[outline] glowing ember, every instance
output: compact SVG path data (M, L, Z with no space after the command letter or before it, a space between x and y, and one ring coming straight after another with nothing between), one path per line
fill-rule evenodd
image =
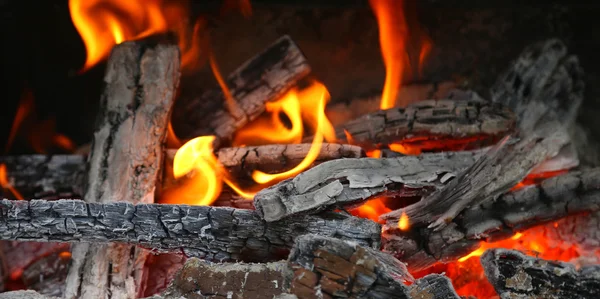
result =
M404 0L369 0L377 19L379 28L379 36L382 55L386 69L386 77L380 105L380 109L388 109L394 107L402 79L405 65L407 61L407 56L405 44L408 32L404 11Z
M567 170L556 170L558 171L553 171L537 173L532 173L528 175L527 176L523 181L519 183L510 190L514 191L522 188L526 186L533 185L537 184L539 181L552 177L567 173L569 171Z
M402 231L407 231L410 227L409 219L405 212L403 211L400 218L398 222L398 228Z

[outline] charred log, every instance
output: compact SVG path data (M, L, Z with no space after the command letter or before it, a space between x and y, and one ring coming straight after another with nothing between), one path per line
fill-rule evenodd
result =
M515 126L515 119L513 114L503 106L482 101L429 100L415 103L405 108L394 108L369 114L349 122L336 128L336 135L338 139L345 143L357 144L366 149L371 149L385 147L390 144L398 144L415 155L423 151L465 150L478 148L490 145L504 136L512 133Z
M373 221L336 213L294 217L279 222L269 223L261 219L255 211L226 208L199 206L144 204L135 205L125 202L101 203L88 203L76 200L45 201L41 200L23 201L15 201L3 200L0 204L0 239L11 240L34 240L72 242L90 242L97 243L116 242L133 244L152 249L157 252L183 251L186 255L216 261L242 260L247 261L268 261L284 258L298 236L309 233L349 240L370 247L378 248L380 241L380 226Z
M178 47L144 40L119 44L113 50L108 61L106 73L104 79L106 85L100 103L100 107L91 152L88 158L88 170L84 195L86 201L92 203L108 203L116 201L126 201L130 203L153 203L156 190L160 185L163 157L163 143L166 137L167 125L179 80L180 55ZM83 243L74 245L72 249L73 261L69 270L64 298L135 298L140 288L145 253L137 248L120 244L91 244Z
M437 262L450 262L466 255L478 247L480 241L494 241L508 238L517 232L531 227L560 219L568 215L574 215L598 210L600 199L600 169L593 169L580 172L572 172L543 180L539 185L532 185L504 194L494 201L488 201L465 210L442 230L436 231L432 228L413 226L407 231L401 231L395 221L388 222L384 227L382 236L383 250L392 254L402 261L408 264L411 270L419 270L427 268Z
M555 298L597 298L600 293L600 266L591 266L577 270L574 265L562 262L554 262L528 256L518 251L502 249L493 249L487 251L482 255L481 260L486 275L501 298L546 298L550 299Z
M310 72L310 68L306 59L298 47L289 36L284 36L271 45L261 53L244 63L227 78L227 84L236 103L233 108L228 108L223 93L219 90L208 91L197 98L183 98L178 102L173 114L174 128L181 138L186 139L204 135L215 135L221 140L221 144L227 144L237 130L256 118L265 110L265 102L276 100ZM204 107L218 102L218 107Z
M569 144L569 135L552 121L519 141L511 144L508 137L489 150L476 162L464 171L455 179L442 188L413 205L381 216L389 222L397 223L402 214L407 215L414 227L428 226L437 230L443 229L447 223L451 222L461 211L470 206L474 206L509 191L515 185L520 182L536 167L546 160L557 155L563 147Z
M184 265L187 259L184 255L176 253L165 253L161 254L150 254L146 260L144 274L147 276L142 280L144 281L143 290L143 296L150 296L164 291L173 280Z
M386 192L397 192L405 186L414 187L441 186L462 170L472 165L479 156L481 152L457 152L453 153L425 154L418 156L410 156L395 158L375 159L371 158L351 159L343 159L326 162L308 170L291 179L285 180L274 186L264 189L257 194L254 201L257 211L263 216L266 221L275 221L294 214L314 212L333 206L342 206L356 204Z
M61 198L80 198L83 193L83 187L85 176L86 167L85 162L85 156L77 155L56 155L52 156L42 155L25 155L21 156L6 156L0 157L0 163L6 166L6 174L8 183L13 187L26 199L32 198L45 199L51 200ZM3 193L4 198L13 198L13 195L8 192Z

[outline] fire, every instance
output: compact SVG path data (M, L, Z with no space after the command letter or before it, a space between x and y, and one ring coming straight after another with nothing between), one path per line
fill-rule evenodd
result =
M568 170L555 170L557 171L552 171L536 173L530 173L523 181L519 183L510 190L513 191L517 190L526 186L533 185L537 184L540 181L544 179L560 175L568 172Z
M222 173L217 159L213 153L213 146L214 136L203 136L192 139L186 143L176 152L173 163L173 173L175 178L180 178L194 171L194 174L188 179L183 181L182 185L165 191L161 199L162 203L172 203L196 205L210 205L218 196L221 190L222 180Z
M386 76L380 105L380 109L388 109L394 107L401 82L407 58L405 43L408 33L407 25L404 13L404 0L369 0L377 19L379 28L379 33L380 45L383 59L386 69Z
M13 196L19 200L23 200L24 199L22 195L12 186L8 180L7 170L6 169L6 165L4 164L0 164L0 186L4 189L8 189L13 195Z
M230 91L227 85L220 72L212 50L209 55L209 63L212 71L216 79L224 94L225 99L228 110L231 114L238 110L237 104Z
M383 201L379 198L377 198L372 200L368 201L362 205L350 211L352 215L363 218L367 218L377 222L379 221L379 215L380 215L393 211L387 207Z
M398 222L398 228L403 231L407 231L410 227L409 219L406 213L403 211L400 218Z

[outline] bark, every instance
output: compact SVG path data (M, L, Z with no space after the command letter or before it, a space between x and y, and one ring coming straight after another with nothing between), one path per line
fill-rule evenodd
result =
M418 202L405 208L388 213L380 217L396 224L402 214L406 214L411 221L413 227L422 227L426 226L438 230L442 229L467 207L477 205L507 192L514 186L521 181L536 167L546 160L556 156L564 146L569 145L569 136L556 122L551 122L531 133L520 141L510 144L508 137L489 150L475 163L465 170L455 179L442 188Z
M425 151L462 150L478 148L493 144L493 142L513 132L515 125L515 116L506 108L497 104L493 104L480 100L457 101L457 100L428 100L414 103L405 108L394 108L369 114L336 127L336 136L341 142L355 144L367 149L381 148L393 143L400 144L406 148L416 152Z
M183 252L187 255L214 261L242 260L251 262L276 260L285 256L297 236L309 233L349 240L370 247L379 248L381 227L373 221L336 213L294 217L278 222L270 223L262 220L255 211L216 207L150 204L139 204L135 205L125 202L101 203L88 203L76 200L45 201L41 200L23 201L15 201L3 200L0 204L0 239L11 240L35 240L69 242L88 242L97 243L116 242L134 244L160 252Z
M289 36L283 36L262 52L244 63L227 77L227 83L230 92L237 104L235 108L230 111L225 104L225 99L221 91L215 90L206 92L197 98L183 98L178 102L173 119L177 122L173 124L175 130L181 138L188 139L205 135L216 135L224 146L230 141L236 131L259 116L264 111L266 102L276 100L310 72L310 68L306 59L298 47Z
M587 212L597 211L600 203L600 169L592 169L579 172L575 171L543 180L539 185L532 185L504 194L494 201L488 201L465 210L442 230L436 231L432 228L413 226L411 219L409 231L401 231L397 226L397 221L388 221L384 227L382 236L383 250L392 254L407 264L412 272L424 269L438 262L450 262L466 255L478 247L480 241L493 241L509 238L517 232L542 224L555 221L570 215L576 215Z
M429 154L393 158L375 159L371 158L349 159L342 159L326 162L308 170L291 179L285 180L271 187L262 190L255 196L254 203L257 210L267 221L275 221L291 215L314 212L334 206L354 205L387 192L395 192L400 193L404 187L416 188L429 187L440 187L451 178L474 163L481 153L477 152L464 152Z
M33 198L41 199L76 198L80 198L83 193L83 183L85 179L85 156L77 155L24 155L22 156L4 156L0 157L0 163L6 166L7 181L13 187L26 199ZM3 194L5 198L15 198L11 193L4 190Z
M550 261L528 256L518 251L503 249L493 249L485 252L481 259L485 274L501 298L546 298L550 299L555 298L597 298L600 293L600 266L590 266L577 270L573 264Z
M163 158L163 143L166 135L167 125L178 84L180 59L177 46L157 43L153 44L147 41L125 42L115 47L110 55L104 80L106 85L103 93L90 156L88 158L88 170L84 195L86 201L92 203L108 203L116 201L126 201L130 203L153 203L156 189L160 184L161 169ZM116 244L75 244L72 250L73 262L70 269L65 290L65 298L135 298L140 287L145 253L133 247Z

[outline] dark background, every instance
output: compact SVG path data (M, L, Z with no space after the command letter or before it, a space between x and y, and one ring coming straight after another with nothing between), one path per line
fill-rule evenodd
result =
M600 139L600 58L600 32L597 20L600 16L600 5L587 1L423 1L408 1L407 14L411 21L411 31L428 36L433 41L433 49L424 66L423 75L406 79L407 83L453 80L484 93L496 77L527 44L556 36L566 42L571 53L578 55L586 74L586 96L579 121ZM379 92L383 83L384 71L379 50L376 22L366 1L315 1L253 0L253 17L246 19L239 14L219 15L220 1L191 1L191 19L201 15L208 17L212 44L223 72L227 73L283 34L290 34L307 56L317 76L327 85L335 101L349 100L355 97ZM56 119L56 131L69 137L80 145L90 141L102 85L103 64L83 74L76 72L85 62L85 48L71 22L67 1L14 1L0 0L2 99L0 110L0 141L3 149L8 136L19 100L25 90L30 90L35 100L35 119L40 122L52 118ZM204 68L196 74L183 80L183 84L191 84L199 90L216 85L208 69ZM28 153L33 151L27 140L21 136L16 141L10 153Z

